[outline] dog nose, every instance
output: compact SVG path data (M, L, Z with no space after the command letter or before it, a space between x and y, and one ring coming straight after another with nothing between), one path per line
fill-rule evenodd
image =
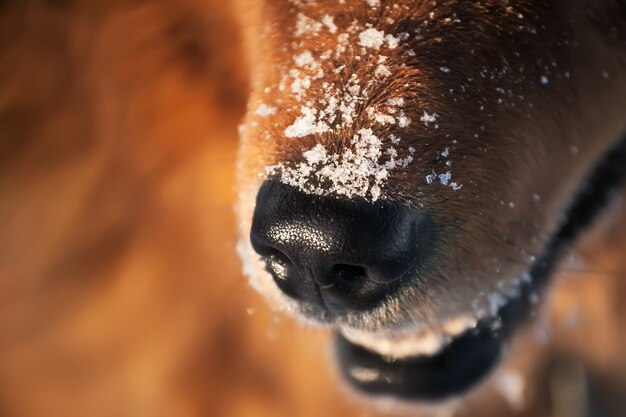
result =
M251 231L251 243L256 252L263 257L268 271L282 291L292 298L317 304L335 313L369 310L375 306L397 287L410 270L418 268L420 255L424 254L424 244L429 233L425 229L423 216L417 210L401 204L384 200L376 203L333 196L322 196L305 193L294 187L275 180L266 180L259 190Z

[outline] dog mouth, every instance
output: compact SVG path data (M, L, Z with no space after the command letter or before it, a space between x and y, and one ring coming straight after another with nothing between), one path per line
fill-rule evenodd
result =
M445 322L439 330L395 338L378 337L345 329L335 333L334 342L341 372L346 380L360 391L376 395L389 395L406 400L437 401L466 391L487 375L502 355L506 342L518 326L532 311L537 302L536 293L540 279L525 280L516 288L514 296L506 299L495 315L480 319L461 317ZM547 276L549 265L545 262L538 264L544 271L542 276Z
M502 355L507 342L521 324L531 316L538 302L537 294L545 288L556 265L566 250L609 203L617 188L623 183L626 176L626 137L599 161L582 183L565 214L563 222L550 239L544 249L512 291L499 297L500 303L489 316L478 318L462 316L442 323L437 330L399 336L381 335L345 328L335 331L334 343L340 369L345 379L358 390L374 396L389 396L412 401L438 401L460 394L477 385L497 364Z

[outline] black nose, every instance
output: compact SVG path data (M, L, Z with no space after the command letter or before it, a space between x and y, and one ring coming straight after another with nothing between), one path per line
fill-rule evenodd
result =
M367 310L373 307L395 289L401 280L419 267L420 259L425 252L423 245L430 239L423 217L418 211L402 204L386 201L371 203L361 200L307 194L294 187L272 180L267 180L259 190L251 233L252 247L264 258L268 270L281 290L289 296L299 300L315 303L336 313Z

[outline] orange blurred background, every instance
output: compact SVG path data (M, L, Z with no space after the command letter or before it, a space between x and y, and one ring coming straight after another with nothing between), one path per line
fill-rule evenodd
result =
M235 252L236 238L233 212L237 127L245 109L248 73L239 43L238 24L226 1L17 0L0 2L0 347L0 415L13 417L116 416L310 416L362 414L346 400L330 369L324 334L300 329L270 312L263 301L248 287Z

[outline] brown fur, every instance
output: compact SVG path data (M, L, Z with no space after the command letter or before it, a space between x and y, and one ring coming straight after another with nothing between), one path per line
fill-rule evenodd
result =
M242 61L243 50L263 54L251 40L240 46L239 25L248 30L267 21L247 2L234 14L223 1L149 1L0 1L0 222L0 415L13 417L76 416L301 416L377 414L349 399L326 366L322 334L302 331L290 322L277 321L261 301L246 288L235 253L235 220L231 209L237 126L247 94L247 63ZM624 221L583 248L590 257L584 278L561 281L555 295L554 329L575 306L583 311L583 326L577 332L556 332L556 349L592 365L604 375L617 372L620 359L623 281L615 271L624 271ZM493 389L471 401L464 411L484 410L485 415L506 415L510 407ZM549 405L551 394L540 383L530 389L540 407ZM549 361L526 355L536 368ZM623 32L606 31L618 43L623 41ZM616 13L598 12L598 21L604 22ZM541 415L530 407L524 415Z
M392 172L384 189L386 197L429 210L444 242L433 248L435 260L429 264L426 279L436 283L424 288L418 303L424 308L405 320L431 322L460 313L452 307L460 305L479 288L490 288L495 280L521 274L529 265L523 254L539 253L558 223L562 212L589 167L624 130L623 110L626 81L621 77L626 59L619 46L621 34L596 33L592 21L617 7L614 2L605 2L605 8L566 7L540 1L508 2L397 2L395 8L379 7L380 12L368 13L364 1L356 0L338 6L335 2L293 3L272 0L258 9L263 29L249 36L249 41L260 49L253 61L255 75L243 152L242 188L246 188L266 166L282 162L295 164L302 160L302 152L321 142L330 150L345 150L358 129L371 126L380 138L394 133L415 149L415 161L406 168ZM292 39L298 13L319 21L327 14L335 16L335 24L343 29L354 21L371 24L386 33L396 34L420 28L420 39L411 38L402 47L383 52L394 75L376 87L369 102L361 104L351 128L297 139L286 138L283 133L298 115L302 104L280 89L281 78L293 67L293 56L310 50L315 58L336 47L338 35L322 30L317 36ZM352 73L364 82L370 78L376 52L359 59L358 45L340 57L322 61L323 81L333 85L346 85ZM403 131L394 125L374 126L366 118L366 107L374 107L392 97L403 97L411 125ZM449 147L453 179L464 185L456 194L443 187L428 187L423 179L431 172L445 170L440 153ZM276 116L259 118L253 113L260 102L279 108ZM438 114L438 128L419 122L424 111ZM500 272L494 275L493 248L498 247L498 257L516 260L496 267ZM324 96L324 86L313 83L306 99ZM534 239L536 231L528 225L538 226L544 239ZM539 82L543 75L550 77L548 86ZM345 63L348 68L340 74L334 70ZM403 55L407 49L415 50L415 57ZM532 200L533 193L541 196L541 203ZM614 77L609 84L602 74Z
M596 3L555 1L487 2L380 2L378 9L369 8L364 1L266 1L253 12L260 27L249 30L247 43L257 45L252 54L253 85L242 149L241 188L243 192L240 207L242 242L247 239L255 190L266 166L296 166L305 159L303 153L320 143L330 152L343 152L354 145L349 142L361 128L371 128L380 139L394 133L416 150L413 163L392 173L384 186L383 197L421 208L431 215L441 237L433 249L434 256L420 272L418 289L412 288L376 310L375 314L335 319L333 324L389 334L419 325L434 326L443 319L462 314L477 294L493 291L497 282L524 273L557 227L583 176L607 149L617 142L626 129L624 114L626 92L623 5L615 0ZM354 122L342 128L339 120L332 130L299 138L290 138L287 129L301 113L303 105L322 111L327 90L335 86L346 89L354 75L364 85L372 78L377 58L383 54L392 75L374 86L367 99L358 106ZM301 101L289 88L296 57L307 51L317 60L324 74L320 82L313 82ZM405 98L403 109L413 122L407 129L372 122L367 111L394 97ZM358 33L369 26L393 36L407 31L410 37L399 47L372 51L357 45ZM423 179L446 162L439 156L448 145L454 176L464 187L455 193L439 184L428 186ZM322 23L326 15L333 16L337 31L322 27L312 33L295 34L302 15ZM286 302L276 295L273 283L259 273L254 282L277 308ZM346 52L328 59L326 51L335 51L340 33L352 33ZM423 112L438 114L437 125L418 122ZM276 113L268 116L255 112L260 104L276 107ZM319 320L308 305L303 315ZM475 397L466 401L470 416ZM475 404L486 400L479 393ZM598 299L585 308L593 309ZM356 30L348 29L356 21ZM534 368L526 361L525 369ZM584 347L588 353L596 348Z

